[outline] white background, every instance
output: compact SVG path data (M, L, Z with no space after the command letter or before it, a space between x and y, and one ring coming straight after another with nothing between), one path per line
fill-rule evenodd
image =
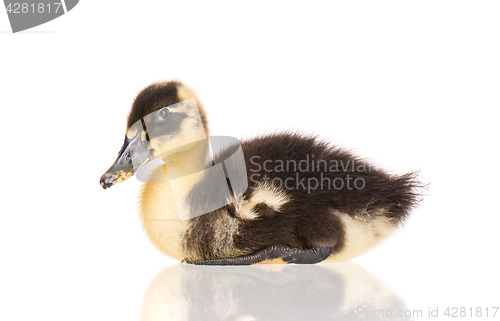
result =
M431 184L423 205L415 211L403 230L355 262L381 279L406 301L409 308L427 311L429 307L488 307L500 305L498 268L499 218L498 110L500 106L500 5L494 1L360 1L344 3L255 1L246 3L149 1L121 2L86 0L60 18L20 34L11 34L6 12L0 9L0 115L2 187L0 233L0 320L136 320L140 315L141 300L150 280L165 267L177 263L156 250L142 230L137 209L137 194L140 184L135 178L104 191L97 182L101 174L114 160L122 142L127 114L136 93L155 80L178 78L196 90L207 110L213 135L229 135L242 138L288 128L320 134L323 139L347 148L398 174L420 168L424 182Z

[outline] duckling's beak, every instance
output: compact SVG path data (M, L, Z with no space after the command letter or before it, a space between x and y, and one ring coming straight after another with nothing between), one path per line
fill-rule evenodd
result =
M137 170L151 159L153 154L153 150L147 148L147 142L143 142L141 139L141 131L136 136L130 139L125 135L125 141L114 164L101 176L100 181L101 186L105 189L111 186L126 180L132 176Z

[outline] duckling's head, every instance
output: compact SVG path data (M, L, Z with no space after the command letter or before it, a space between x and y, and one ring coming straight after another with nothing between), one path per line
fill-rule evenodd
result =
M167 158L175 154L182 153L196 145L196 142L206 141L209 136L206 115L201 104L192 90L178 81L166 81L152 84L142 90L135 99L128 117L126 134L124 143L114 164L101 176L100 183L104 189L130 178L139 168L151 160L162 156Z

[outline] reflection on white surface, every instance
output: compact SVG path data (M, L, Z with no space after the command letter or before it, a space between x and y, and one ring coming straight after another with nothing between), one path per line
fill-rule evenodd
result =
M229 320L233 321L280 320L378 320L387 318L393 320L411 320L403 315L407 310L404 301L382 281L357 264L349 263L325 263L314 265L285 265L221 267L178 264L163 270L152 280L143 298L141 320Z

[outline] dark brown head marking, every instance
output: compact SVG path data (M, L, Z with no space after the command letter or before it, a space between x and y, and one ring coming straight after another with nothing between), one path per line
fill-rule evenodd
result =
M182 84L174 80L168 82L161 82L149 85L140 92L135 99L128 117L127 125L127 129L131 127L134 123L143 117L163 107L171 105L180 102L178 95L178 89Z

